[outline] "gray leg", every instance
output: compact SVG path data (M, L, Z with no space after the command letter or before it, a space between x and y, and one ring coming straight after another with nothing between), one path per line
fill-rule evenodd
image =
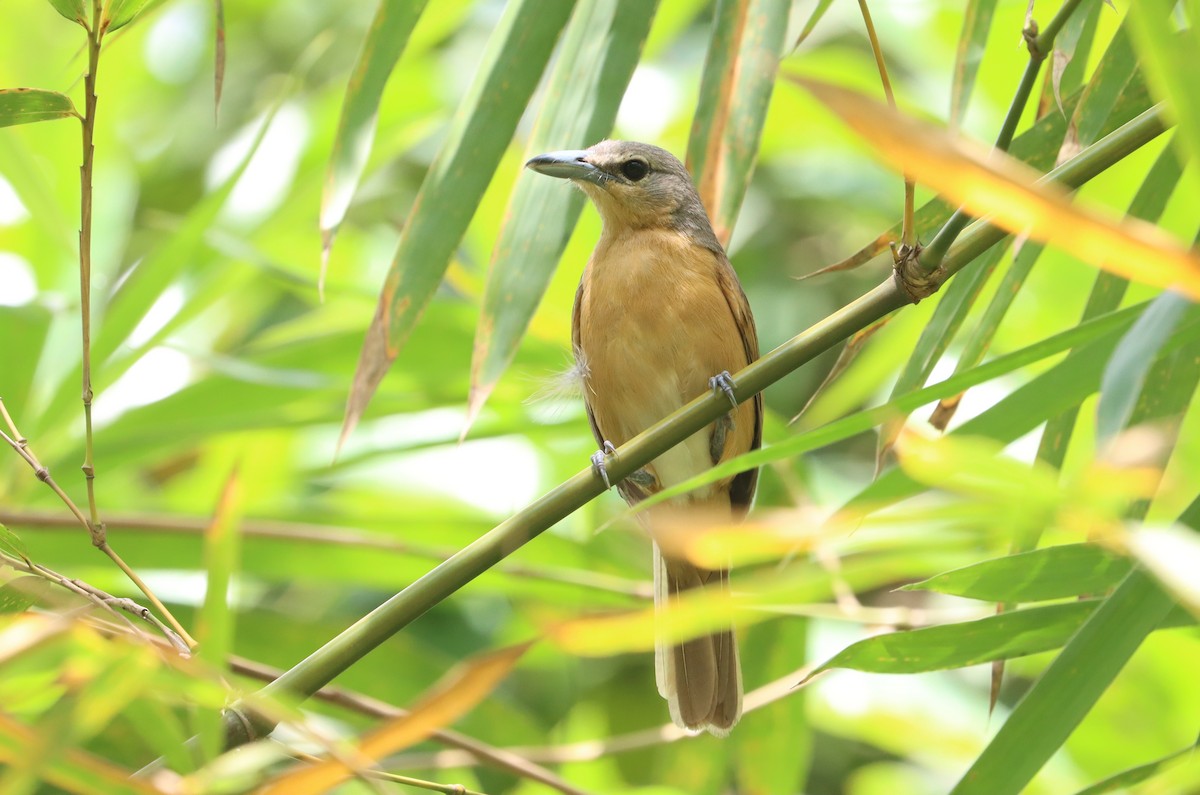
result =
M723 393L735 409L738 407L738 402L734 394L734 388L735 384L729 372L723 371L709 379L709 385L710 389Z
M609 454L615 456L616 452L615 446L609 440L604 440L601 449L594 453L590 459L593 470L600 476L605 486L606 490L611 488L611 484L608 475L606 467L606 458Z

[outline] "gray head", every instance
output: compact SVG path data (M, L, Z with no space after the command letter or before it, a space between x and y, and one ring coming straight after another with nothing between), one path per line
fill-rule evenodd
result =
M585 150L558 151L536 156L527 162L525 166L548 176L570 179L586 193L599 210L607 233L618 233L627 229L666 228L684 233L699 244L716 251L721 250L700 199L685 167L673 154L659 147L638 142L605 140Z

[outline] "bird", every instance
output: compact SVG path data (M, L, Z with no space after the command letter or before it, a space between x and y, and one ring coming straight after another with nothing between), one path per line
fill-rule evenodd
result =
M601 216L602 231L576 290L572 324L572 347L590 427L600 448L591 458L593 467L608 488L606 458L633 437L709 389L723 394L732 405L728 413L615 485L629 505L761 445L763 409L761 393L738 405L731 376L759 357L758 338L750 305L685 166L667 150L645 143L607 139L587 149L550 152L532 157L525 165L538 173L571 181L587 195ZM732 627L670 646L660 638L655 648L657 689L666 700L674 723L689 732L726 736L742 715L742 681L736 639ZM739 519L751 508L759 474L754 468L709 485L638 515L650 527L672 507ZM655 605L660 610L686 591L698 588L728 589L728 568L705 569L654 544Z

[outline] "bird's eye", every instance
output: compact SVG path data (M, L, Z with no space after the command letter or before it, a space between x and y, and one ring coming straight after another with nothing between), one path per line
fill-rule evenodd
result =
M621 166L621 173L630 180L635 182L640 180L646 176L649 171L649 164L644 160L635 158L625 161Z

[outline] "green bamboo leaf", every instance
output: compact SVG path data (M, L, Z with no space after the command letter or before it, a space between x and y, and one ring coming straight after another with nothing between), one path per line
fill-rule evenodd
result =
M0 615L21 613L34 603L37 589L45 585L45 581L40 577L32 575L25 575L8 580L0 589ZM4 546L2 538L0 540L0 549Z
M813 31L820 20L831 5L833 0L819 0L810 15L792 48L793 50L799 47L808 37Z
M1170 337L1191 302L1176 293L1164 292L1156 298L1120 341L1102 375L1096 431L1098 445L1103 446L1124 429L1133 413L1149 371L1161 347Z
M981 62L986 52L988 36L994 16L997 0L970 0L963 16L963 25L957 46L951 96L951 107L948 121L951 127L957 127L963 119Z
M10 530L2 524L0 524L0 552L19 558L27 563L31 562L28 556L28 551L24 543L17 534Z
M1137 59L1124 24L1116 32L1083 92L1079 102L1070 114L1070 121L1057 158L1062 162L1096 141L1103 135L1111 116L1118 111L1127 93L1144 93L1146 89Z
M1128 769L1075 793L1075 795L1103 795L1114 792L1126 790L1135 785L1148 780L1159 774L1169 767L1181 761L1184 757L1193 756L1197 746L1192 745L1148 763Z
M684 482L658 492L639 503L630 513L636 513L662 501L764 464L788 459L868 431L898 413L909 412L920 406L966 389L1091 341L1092 345L1104 345L1101 349L1106 356L1115 345L1119 334L1127 328L1144 308L1143 304L1095 319L936 384L899 396L880 406L852 414L832 422L722 463ZM857 497L851 505L874 505L895 489L909 496L904 490L915 486L915 482L904 473L894 470L883 475ZM1051 388L1068 389L1077 374L1073 367L1062 379L1067 385L1061 388L1056 378ZM1001 431L987 427L998 435L991 437L1010 441L1030 428L1007 438ZM994 408L970 421L978 424ZM1027 410L1023 401L1017 412ZM1097 372L1102 363L1096 362Z
M1074 351L1061 362L1003 398L991 408L957 428L953 433L984 436L1003 442L1010 442L1035 429L1046 420L1074 407L1099 389L1101 375L1122 334L1117 330ZM919 493L922 489L902 471L890 470L852 499L845 507L850 510L872 510ZM1171 354L1200 338L1200 313L1192 309L1160 353L1161 357ZM1137 307L1139 312L1145 308L1144 304Z
M194 264L200 252L205 250L204 238L258 150L280 105L278 103L262 121L255 138L237 167L225 182L194 205L172 233L138 263L122 281L105 308L102 324L93 344L93 359L102 362L115 353L165 290L189 264ZM116 378L118 373L106 367L105 378Z
M1032 602L1102 593L1118 584L1129 572L1131 565L1128 559L1091 544L1071 544L1044 548L985 561L937 575L929 579L903 586L900 590L922 590L987 601L1014 603Z
M1177 120L1180 130L1173 143L1180 148L1185 160L1196 161L1200 156L1200 95L1194 78L1195 55L1200 49L1200 22L1197 18L1200 10L1194 2L1185 5L1192 19L1177 32L1171 18L1177 4L1171 0L1151 0L1130 5L1129 14L1131 33L1141 62L1156 94L1167 101L1169 114ZM1193 190L1200 191L1200 177L1193 173Z
M1088 3L1071 14L1055 39L1048 85L1057 105L1059 112L1063 114L1062 90L1074 91L1081 83L1094 38L1102 6L1100 3Z
M970 267L961 272L947 285L919 339L892 389L892 397L918 389L925 384L937 363L944 354L1002 257L1008 249L1010 240L1006 239L994 245ZM881 468L885 458L906 418L904 414L891 419L881 428L877 444L877 468Z
M105 15L106 27L108 32L112 32L132 22L145 8L152 0L111 0Z
M214 14L214 120L219 116L226 62L226 36L223 0L213 0Z
M4 307L0 314L0 340L20 340L22 344L10 346L5 350L3 365L0 369L0 396L20 426L24 425L23 419L36 411L36 401L31 402L30 395L34 388L34 375L39 362L44 353L53 315L46 307L35 304L15 307Z
M366 334L347 404L338 446L344 444L440 282L453 251L467 227L548 60L575 2L544 3L533 0L518 0L507 5L488 44L473 83L451 123L444 142L423 183L405 227L379 299L376 313Z
M71 99L67 95L47 90L27 88L15 88L11 89L0 89L0 127L12 126L75 116L79 117Z
M128 725L141 739L150 750L164 757L170 769L183 775L194 770L198 764L189 751L195 745L189 743L189 736L179 717L162 699L153 697L136 699L125 706L124 715L128 720Z
M492 255L471 362L471 385L465 434L503 372L507 369L557 266L584 204L583 194L525 171L518 178ZM611 128L647 36L658 5L656 0L588 0L579 4L564 35L562 50L547 82L543 104L526 149L530 155L551 150L587 146L601 139Z
M786 30L790 3L783 0L721 0L717 4L699 97L688 146L686 161L721 244L727 245L753 171Z
M320 289L323 294L324 279L331 245L359 183L373 144L379 104L385 86L428 0L381 0L368 30L346 90L325 182L320 211L320 226L322 238L322 255Z
M1022 247L1004 276L979 323L965 344L956 364L956 372L971 368L983 360L1000 325L1044 248L1042 244L1029 241ZM1158 220L1180 177L1182 167L1174 148L1165 147L1140 186L1126 213L1130 216L1153 222ZM1129 282L1121 277L1101 271L1096 278L1081 321L1087 321L1117 308ZM1059 468L1074 425L1075 413L1069 409L1065 414L1049 420L1040 445L1039 458ZM943 401L934 412L938 427L944 429L956 407L959 395L947 401Z
M84 0L49 0L50 4L60 15L69 20L81 25L85 25L85 7Z
M161 791L143 779L133 778L132 771L119 768L106 760L81 750L70 748L50 760L40 772L43 781L67 792L88 795L101 791L108 795L161 795ZM0 763L10 767L40 750L46 743L32 728L25 726L6 714L0 713Z
M1135 568L1112 595L1095 608L1059 654L1014 709L1002 727L952 791L950 795L1018 795L1037 772L1061 746L1148 635L1172 615L1172 601L1147 574Z
M227 667L233 641L233 618L229 600L229 590L233 575L238 567L240 540L238 522L241 510L241 493L239 472L236 466L227 478L214 510L212 519L204 534L204 554L207 579L204 601L199 613L196 633L198 657L210 665L214 670L221 671ZM224 739L220 713L201 709L195 715L201 747L205 759L213 759L222 752Z
M290 79L261 121L254 138L240 162L225 181L193 206L166 238L143 257L121 282L108 301L100 328L93 339L93 360L105 363L101 373L110 384L137 360L137 351L126 355L120 350L129 336L163 293L188 266L195 268L200 258L208 256L207 235L262 143L277 113L287 99L297 90L314 61L324 50L325 44L318 43L305 50L295 67ZM78 399L59 389L58 394L44 415L52 422L76 410ZM173 327L193 309L188 307L166 324ZM210 279L214 269L197 268Z
M842 668L874 673L907 674L959 668L1005 659L1013 659L1063 647L1107 600L1095 599L1042 606L998 614L976 620L876 635L850 645L819 666L800 683L806 682L827 669ZM1193 619L1181 610L1169 615L1170 601L1146 632L1162 624L1163 628L1193 624Z

